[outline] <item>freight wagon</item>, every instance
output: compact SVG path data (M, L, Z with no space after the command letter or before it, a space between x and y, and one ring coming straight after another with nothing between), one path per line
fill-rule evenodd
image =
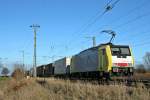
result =
M50 63L50 64L38 66L36 69L37 73L37 77L49 77L54 75L54 70L53 63Z
M70 65L71 57L67 57L60 59L54 62L54 75L57 76L64 76L68 73L70 73L70 69L69 71Z
M44 71L45 77L49 77L54 75L54 68L53 63L51 63L46 65L45 66L45 70Z
M44 65L40 65L42 66L38 66L36 69L37 77L42 77L44 74Z

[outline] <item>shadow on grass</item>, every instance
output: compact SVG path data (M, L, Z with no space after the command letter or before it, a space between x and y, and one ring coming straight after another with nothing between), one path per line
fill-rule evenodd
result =
M48 83L44 80L36 80L36 82L42 86L44 86Z

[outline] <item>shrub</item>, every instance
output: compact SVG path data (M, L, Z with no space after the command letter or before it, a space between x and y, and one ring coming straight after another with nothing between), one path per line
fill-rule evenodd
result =
M24 71L23 72L20 68L16 68L12 74L12 77L17 80L22 80L24 77L25 76Z

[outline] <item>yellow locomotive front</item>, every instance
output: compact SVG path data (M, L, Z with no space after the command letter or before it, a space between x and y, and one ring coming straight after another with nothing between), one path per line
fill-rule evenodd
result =
M107 44L109 45L104 45L99 48L99 70L105 73L108 73L112 75L110 76L126 76L133 75L133 70L134 62L132 53L130 48L128 47L130 46L122 45L117 45Z

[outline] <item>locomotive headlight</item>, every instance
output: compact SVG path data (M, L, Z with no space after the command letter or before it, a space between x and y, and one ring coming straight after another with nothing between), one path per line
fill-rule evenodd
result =
M113 72L118 72L118 68L113 68Z
M133 72L133 68L130 68L130 72Z

